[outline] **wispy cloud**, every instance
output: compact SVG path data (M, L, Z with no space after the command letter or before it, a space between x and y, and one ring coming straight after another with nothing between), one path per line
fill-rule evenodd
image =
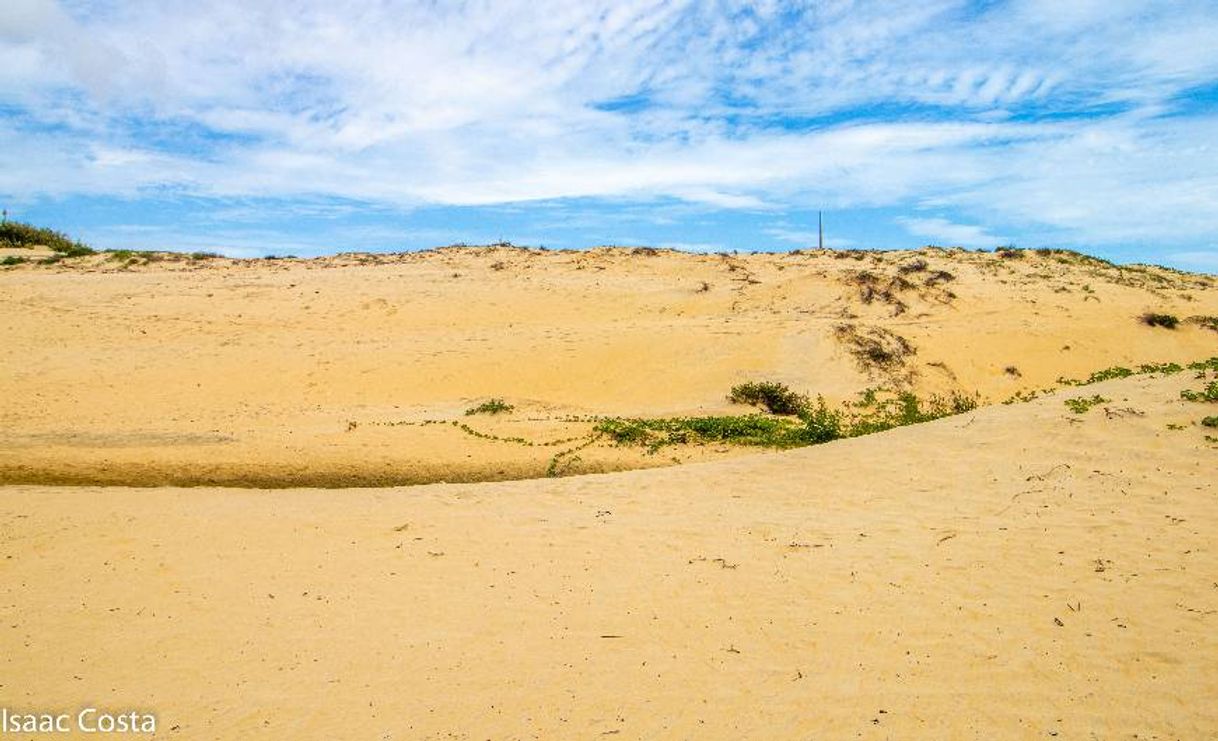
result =
M957 246L975 248L995 247L1003 243L1005 238L987 233L985 229L976 225L958 224L942 218L931 217L929 218L902 218L898 219L910 234L930 239L932 244L943 246Z
M698 3L691 0L431 2L330 0L163 3L8 0L0 9L0 193L11 203L84 196L141 199L151 193L218 199L343 200L391 209L538 204L538 222L550 218L540 204L558 199L608 199L614 208L678 201L721 212L783 213L808 207L921 209L937 215L891 223L892 232L967 243L1025 236L1088 245L1144 242L1203 252L1218 227L1218 57L1209 50L1218 34L1218 6L1206 0L1153 4L1123 0L969 2L950 0Z

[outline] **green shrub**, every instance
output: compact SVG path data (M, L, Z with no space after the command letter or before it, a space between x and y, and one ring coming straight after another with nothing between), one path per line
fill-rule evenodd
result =
M1206 427L1213 428L1218 428L1218 416L1210 416L1204 418L1200 421L1201 425Z
M1083 380L1068 379L1063 377L1058 378L1058 383L1069 386L1088 385L1114 379L1125 378L1136 374L1134 370L1125 367L1115 366L1103 370L1092 373L1087 379Z
M1175 329L1179 323L1179 319L1175 315L1148 312L1142 315L1140 319L1143 323L1151 327L1162 327L1168 329Z
M805 397L793 391L783 383L763 381L738 384L732 388L728 398L731 402L761 407L774 414L783 415L796 415L801 413L809 403Z
M67 257L72 257L93 254L94 250L86 245L70 238L65 234L51 229L38 227L15 221L6 221L0 224L0 246L22 248L46 247Z
M928 421L976 409L977 398L960 394L933 397L924 401L911 393L900 393L881 399L877 390L869 390L860 402L846 405L841 409L830 408L821 396L813 404L805 400L797 419L759 415L638 419L609 418L601 420L594 430L619 445L640 445L654 452L667 445L718 442L742 445L787 448L815 445L839 439L864 435L906 425Z
M801 415L803 426L800 435L805 444L818 444L832 441L844 437L843 426L843 413L828 409L823 397L818 397L816 406L808 406Z
M807 444L805 427L788 418L751 414L752 415L639 419L610 418L602 420L595 426L595 432L602 434L618 445L638 445L646 447L652 452L668 445L720 442L751 446L787 448Z
M1199 402L1218 402L1218 381L1212 381L1202 391L1184 390L1180 392L1181 398L1188 401Z
M60 232L20 222L0 222L0 246L11 247L46 247L68 257L77 257L81 255L93 255L94 249Z
M1064 400L1064 404L1073 412L1077 414L1083 414L1093 407L1101 404L1110 402L1111 400L1098 395L1087 398L1083 397L1068 399Z
M28 261L26 257L11 255L0 259L0 265L5 266L9 266L22 264Z
M498 398L493 398L465 411L466 416L478 414L490 414L492 415L511 412L515 407Z
M924 401L911 392L900 392L891 397L876 401L870 405L859 404L865 409L853 415L849 421L848 436L853 437L879 432L897 427L930 421L977 409L977 398L956 392L944 397L935 395Z

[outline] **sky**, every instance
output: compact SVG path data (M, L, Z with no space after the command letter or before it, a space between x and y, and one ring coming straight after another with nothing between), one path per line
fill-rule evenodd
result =
M416 249L446 244L506 241L554 248L642 244L700 251L797 249L816 245L817 213L823 211L828 247L909 248L925 245L1067 247L1123 262L1141 261L1218 273L1218 3L1213 0L915 0L788 2L709 0L446 1L346 0L152 2L143 0L3 0L0 4L0 202L12 218L54 227L101 248L212 250L235 256Z

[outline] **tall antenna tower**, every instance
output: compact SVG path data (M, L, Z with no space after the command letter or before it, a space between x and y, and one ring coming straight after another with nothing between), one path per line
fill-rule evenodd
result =
M818 211L818 250L824 250L824 238L823 219L822 212Z

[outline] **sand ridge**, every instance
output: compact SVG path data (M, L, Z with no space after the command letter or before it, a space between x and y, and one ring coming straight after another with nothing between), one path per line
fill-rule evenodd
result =
M1136 318L1146 310L1189 316L1218 316L1215 278L1143 266L1114 266L1071 252L976 253L959 250L700 255L642 248L553 251L496 246L389 255L349 254L311 260L248 260L96 256L0 269L0 483L291 486L366 486L528 478L669 465L737 456L739 448L685 445L656 454L589 441L592 417L743 413L725 399L732 384L766 378L838 402L874 386L905 386L923 394L963 391L992 402L1116 364L1193 360L1213 354L1218 332L1187 321L1174 330L1144 326ZM517 407L503 417L465 417L465 410L495 396ZM897 349L897 360L882 367L863 362L869 344Z

